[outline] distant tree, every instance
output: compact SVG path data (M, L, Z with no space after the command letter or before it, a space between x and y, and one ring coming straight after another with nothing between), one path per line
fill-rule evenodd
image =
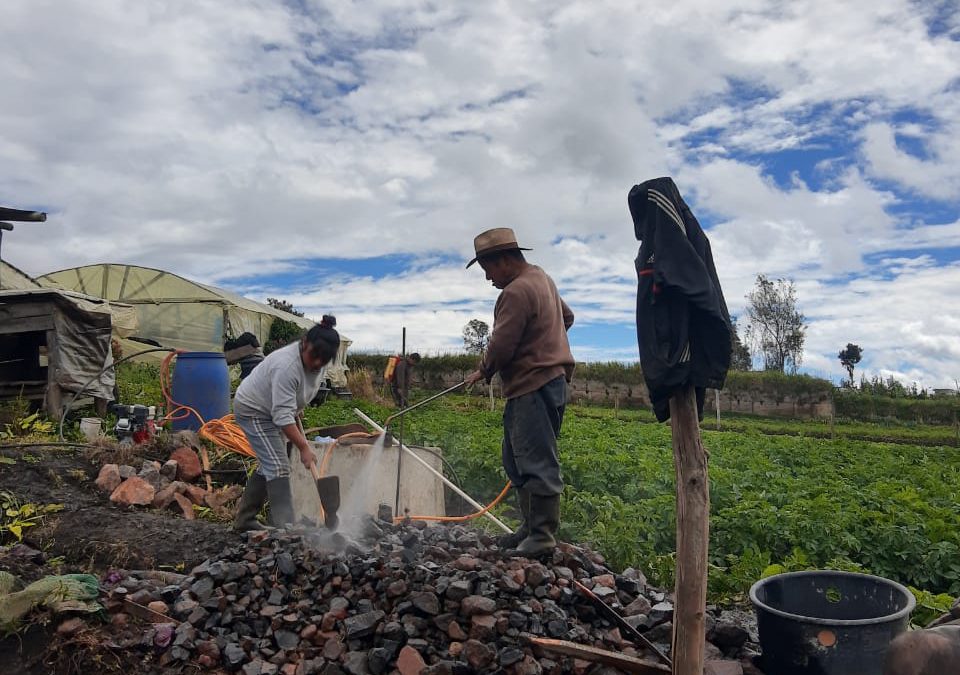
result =
M276 317L271 325L267 340L263 346L263 350L265 354L286 345L302 336L304 329L294 322ZM303 312L296 310L292 303L282 299L272 298L267 298L267 304L275 309L300 317L304 316Z
M304 313L295 309L292 303L282 299L272 298L267 298L267 304L274 308L294 315L299 317L303 317Z
M849 342L844 349L839 352L838 357L842 365L847 371L850 381L851 388L854 383L854 373L855 367L861 360L863 351L860 346Z
M750 371L752 368L752 356L749 349L741 340L739 336L737 317L732 317L732 343L731 364L730 369L738 371Z
M300 338L305 332L304 328L296 323L279 318L275 318L271 324L269 334L266 342L263 347L264 354L268 354L274 350L283 347Z
M463 327L463 335L464 347L468 353L477 354L482 354L485 350L490 338L490 332L488 324L478 319L472 319Z
M885 379L877 375L868 380L862 374L860 384L861 392L879 396L894 398L903 398L924 399L929 397L929 392L914 382L909 386L904 385L901 381L890 375Z
M795 372L801 361L806 328L804 315L797 309L796 289L793 281L782 279L771 280L760 274L752 291L746 295L749 324L747 330L748 339L762 355L765 369L783 372Z

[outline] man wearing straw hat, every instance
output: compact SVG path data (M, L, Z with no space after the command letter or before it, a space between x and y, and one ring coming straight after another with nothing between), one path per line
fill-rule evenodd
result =
M560 496L563 490L557 446L566 400L566 388L574 370L574 361L566 334L574 321L574 315L560 296L553 281L541 268L526 261L519 245L512 228L494 228L481 233L474 240L475 256L466 266L479 262L488 280L501 291L495 306L492 336L478 369L466 378L468 386L483 380L489 383L492 377L499 373L506 402L503 417L504 432L502 455L504 469L517 491L523 521L516 533L500 539L500 546L520 556L541 558L555 548L560 515Z

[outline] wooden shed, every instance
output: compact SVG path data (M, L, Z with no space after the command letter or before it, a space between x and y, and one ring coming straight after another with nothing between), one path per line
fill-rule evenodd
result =
M115 381L113 369L102 370L113 362L111 347L111 334L117 324L128 330L136 329L135 314L132 307L76 293L48 289L0 290L0 401L19 397L34 401L41 401L48 414L59 416L62 410L65 394L80 393L94 398L102 407L112 398Z

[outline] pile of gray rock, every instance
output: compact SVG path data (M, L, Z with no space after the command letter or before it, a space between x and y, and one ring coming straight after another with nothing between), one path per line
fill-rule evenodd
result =
M577 591L574 582L579 580L665 652L669 651L673 607L670 594L649 586L640 571L611 572L597 553L562 544L549 562L504 558L488 535L466 526L393 525L372 519L365 522L365 535L359 543L325 533L278 531L249 533L240 543L181 577L166 575L117 575L107 580L107 606L117 633L112 639L121 649L138 649L163 672L181 672L198 667L254 675L340 675L504 673L508 675L613 674L612 668L546 652L529 642L530 636L560 639L656 661L656 657L603 618L592 601ZM749 615L709 608L706 673L716 675L755 675L756 634Z

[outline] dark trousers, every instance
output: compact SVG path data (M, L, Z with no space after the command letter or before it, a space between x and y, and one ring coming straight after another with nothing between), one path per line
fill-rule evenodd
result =
M515 487L522 487L537 495L548 496L562 493L564 485L561 477L557 441L562 423L566 400L566 381L562 375L533 392L508 400L503 413L504 436L502 447L502 458L505 472Z

